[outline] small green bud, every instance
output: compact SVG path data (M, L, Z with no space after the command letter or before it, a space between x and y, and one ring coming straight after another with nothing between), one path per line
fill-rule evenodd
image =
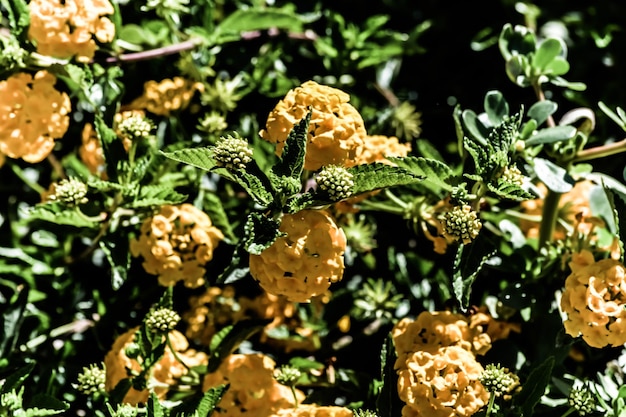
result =
M504 181L510 183L515 184L521 187L524 183L524 176L516 165L511 165L513 166L505 167L503 170L500 178Z
M0 36L0 69L5 70L10 70L16 68L22 68L26 67L25 61L28 56L28 52L21 47L18 40L14 36L6 37Z
M579 388L572 388L569 394L568 399L568 404L577 411L579 415L584 416L590 414L595 410L596 406L596 400L594 396L589 387L585 385Z
M203 118L199 121L198 129L208 133L221 132L225 130L228 126L225 117L221 113L214 111L205 114Z
M133 359L135 359L139 357L141 350L139 345L135 342L131 342L125 347L124 352L127 357Z
M178 323L181 319L180 315L179 315L173 310L166 308L158 308L150 311L145 319L145 324L151 331L156 332L168 332L174 329Z
M95 364L92 364L87 367L83 367L83 372L80 373L77 378L78 383L74 384L74 388L84 394L89 395L99 392L104 392L105 390L106 373L103 366L101 367Z
M283 365L278 369L274 371L274 377L276 381L283 385L290 386L294 386L297 382L301 376L301 371L296 368L289 365Z
M136 417L139 411L137 407L129 404L118 404L116 409L114 410L111 405L107 403L108 410L111 417Z
M253 151L245 139L228 135L228 136L220 138L216 143L213 149L214 153L214 157L217 166L227 168L225 169L244 170L246 165L252 161Z
M499 364L488 364L479 379L484 388L489 392L497 397L501 396L504 394L511 393L519 384L519 379L516 375L512 373L506 368L501 367Z
M482 226L482 224L476 212L468 205L454 207L451 211L444 213L441 220L444 228L444 233L452 237L457 240L461 240L465 244L471 243L478 235Z
M334 165L330 165L323 168L316 176L316 181L320 189L326 192L332 201L338 201L350 197L353 193L353 189L354 185L353 176L346 168Z
M379 417L377 413L371 410L356 409L358 410L354 410L354 417Z
M133 141L150 136L151 132L155 126L152 120L142 115L132 115L121 120L117 126L117 129L120 135L125 139Z
M0 407L8 411L16 411L22 409L23 405L22 396L23 398L24 387L21 387L19 392L16 392L14 389L9 392L4 393L0 395Z
M51 201L57 201L70 206L87 203L88 199L86 197L88 189L86 184L75 178L71 177L70 178L61 180L55 185L53 194L47 198Z

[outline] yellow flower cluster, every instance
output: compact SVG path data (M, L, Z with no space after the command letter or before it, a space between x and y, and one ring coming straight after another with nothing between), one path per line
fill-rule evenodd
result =
M438 417L465 417L473 415L485 405L489 399L489 394L480 383L479 378L484 368L476 361L475 354L484 354L491 346L491 340L480 325L476 325L462 315L447 312L422 312L415 321L406 318L397 323L391 332L398 357L395 364L395 368L398 374L398 391L400 399L405 402L402 412L403 417L431 416Z
M28 34L29 40L36 42L37 53L62 59L70 59L74 56L80 62L87 62L93 58L97 47L94 37L98 42L105 43L111 42L115 35L115 25L106 15L114 14L114 9L109 0L31 0L29 4L30 22Z
M591 215L590 200L590 193L595 184L587 179L576 183L570 191L562 195L559 204L559 218L565 223L571 225L575 224L577 215L586 218ZM521 207L525 215L541 215L543 207L543 198L532 200L527 200L521 203ZM537 238L539 234L539 221L533 221L523 218L520 221L520 227L528 238ZM558 223L555 230L553 239L558 240L562 240L566 238L568 231L562 224ZM546 187L543 184L539 184L538 188L547 193Z
M295 350L302 351L311 351L315 349L315 338L314 330L308 327L304 327L296 305L282 296L278 296L264 292L255 297L237 296L235 289L231 286L222 287L210 287L200 295L190 297L189 301L190 309L182 315L187 325L185 334L189 339L204 345L209 346L214 335L225 327L244 319L272 319L271 323L267 324L260 336L260 342L269 344L288 353ZM286 328L290 333L290 337L278 339L271 336L272 330L278 327ZM313 301L320 311L323 301L323 297L315 297Z
M144 91L142 95L134 100L128 105L128 109L140 110L143 109L160 116L168 116L173 112L186 109L188 107L195 92L203 89L202 83L191 81L181 77L175 77L172 79L165 79L159 82L151 80L144 83Z
M223 417L268 417L273 415L281 409L294 407L295 398L290 388L280 384L273 378L276 363L269 357L259 353L253 354L232 354L225 358L218 370L205 376L202 389L206 390L227 383L229 387L214 411L212 415ZM295 394L299 402L304 399L304 394L299 390L295 390Z
M357 165L364 164L368 164L376 162L389 163L384 157L406 157L410 152L412 148L410 143L400 143L398 138L393 136L390 137L381 135L369 135L364 138L364 145L363 150L357 160Z
M286 296L289 300L299 302L309 302L312 297L325 293L331 284L342 279L344 268L343 256L347 242L343 230L337 226L330 214L323 210L303 210L294 214L285 214L281 221L280 231L286 234L278 239L259 255L250 255L250 273L268 293Z
M626 267L619 261L612 259L604 259L596 262L593 255L588 249L574 255L569 265L572 272L567 278L561 300L561 308L567 316L564 325L566 332L575 337L582 336L583 340L590 346L600 348L610 345L615 346L623 345L626 341Z
M209 361L205 353L189 349L189 344L186 338L179 331L172 331L169 335L171 346L176 353L174 354L168 345L165 349L164 356L151 368L149 387L152 386L154 391L160 399L164 399L171 385L175 384L181 377L187 373L188 368L205 364ZM139 372L141 368L139 363L136 359L127 357L126 350L134 342L135 334L138 328L136 327L129 330L118 337L110 350L106 355L104 361L106 373L105 389L109 392L123 379L129 377L128 372ZM131 387L122 402L134 405L146 402L149 396L149 389L140 391ZM180 358L184 363L179 362L176 357Z
M337 165L349 167L357 164L363 149L366 132L362 117L356 109L348 103L350 96L343 91L311 81L307 81L300 86L290 90L284 98L276 106L269 115L266 124L266 128L260 132L261 138L277 145L276 153L280 156L289 133L297 122L303 119L311 107L312 115L309 129L304 169L315 171L326 165Z
M354 413L349 409L345 407L335 406L320 406L312 404L300 404L297 408L281 409L273 416L276 417L353 417Z
M143 256L143 266L146 272L158 276L159 283L164 286L171 286L182 280L186 287L196 288L204 283L205 266L213 257L213 251L224 237L221 231L213 225L208 215L190 204L183 204L178 206L166 205L161 207L160 212L152 217L145 220L141 226L139 238L131 240L130 245L131 254L135 257Z
M2 99L0 103L0 153L12 158L21 158L27 162L34 163L39 162L47 157L53 151L55 139L61 138L66 132L69 126L69 114L71 110L70 100L67 94L55 90L56 76L42 69L33 76L26 73L16 73L0 83L0 95Z

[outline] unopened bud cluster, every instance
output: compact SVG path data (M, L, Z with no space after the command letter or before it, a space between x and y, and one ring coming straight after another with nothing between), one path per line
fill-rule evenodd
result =
M222 137L216 142L214 149L214 156L217 166L226 168L227 169L233 169L244 170L246 165L252 161L253 150L250 147L246 139L230 136Z
M80 373L77 378L78 383L74 386L78 391L84 394L89 395L99 392L105 392L106 373L104 368L92 363L89 367L83 367L83 372Z
M167 332L173 330L181 319L180 315L173 310L166 308L161 307L150 311L146 317L145 322L146 326L153 331Z
M0 69L6 70L14 68L22 68L26 66L25 61L29 53L21 47L18 40L12 36L7 38L0 37Z
M134 114L122 119L117 126L118 132L124 139L128 139L132 141L147 137L150 135L155 126L153 122L148 118L139 114Z
M89 200L86 197L88 189L86 184L75 178L71 177L70 178L61 180L55 185L53 194L48 197L49 200L56 201L69 205L84 204Z
M290 386L294 386L300 377L301 375L301 371L294 367L287 365L282 365L279 369L275 370L274 377L276 381L283 385Z
M454 207L451 211L444 213L441 220L444 228L444 232L455 239L461 241L465 244L471 243L478 235L482 226L482 224L476 212L468 205Z
M353 193L353 189L354 185L353 176L346 168L334 165L324 167L317 175L316 181L320 189L326 192L332 201L338 201L350 197Z
M595 409L596 405L596 401L593 394L587 386L579 388L572 388L569 394L568 399L568 404L577 411L579 415L584 416L592 413Z
M511 392L519 385L519 378L507 369L495 364L488 364L479 379L479 380L486 390L495 396L498 397Z
M521 187L524 183L524 176L516 165L512 165L504 168L501 175L501 179L509 183L515 184Z

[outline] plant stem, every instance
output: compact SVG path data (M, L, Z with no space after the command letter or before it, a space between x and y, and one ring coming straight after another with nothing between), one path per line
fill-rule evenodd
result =
M626 152L626 139L623 139L620 141L609 144L579 151L574 158L572 162L578 162L590 160L612 155L624 152Z
M41 186L37 183L32 181L28 178L24 172L18 165L14 163L9 163L14 173L29 187L40 195L44 193L47 190Z
M114 64L122 62L133 62L152 59L174 54L193 49L201 44L202 40L198 38L194 38L179 43L162 47L144 51L119 55L120 56L109 57L105 59L105 64Z
M485 417L489 417L491 414L495 401L495 395L494 393L490 393L490 396L487 410L485 416Z
M539 235L539 249L552 240L554 233L558 216L558 206L562 194L548 190L545 198L543 204Z
M563 413L561 417L565 417L573 413L576 410L572 407L570 408L564 413Z

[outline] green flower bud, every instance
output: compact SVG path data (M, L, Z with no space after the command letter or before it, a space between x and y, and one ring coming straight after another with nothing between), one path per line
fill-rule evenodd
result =
M379 417L377 413L371 410L356 409L358 410L354 410L354 417Z
M86 197L88 189L86 184L75 178L71 177L70 178L61 180L55 185L53 194L48 197L48 200L53 201L57 201L70 206L87 203L88 199Z
M14 389L9 392L3 393L0 397L0 408L9 411L16 411L22 409L23 403L22 397L23 395L24 387L21 387L19 392L16 392Z
M461 240L465 244L471 243L478 235L482 226L482 224L476 212L468 205L454 207L451 211L444 213L441 220L444 227L444 233L452 237L457 240Z
M280 384L288 386L294 386L297 382L301 375L301 371L296 368L289 365L284 365L277 369L274 373L274 377Z
M584 416L590 414L595 410L596 406L596 400L594 396L589 387L585 385L579 388L572 388L569 394L568 399L568 404L577 411L579 415Z
M150 311L146 317L145 322L146 326L153 332L168 332L174 329L175 327L182 318L173 310L166 308L159 308Z
M151 132L155 126L153 122L148 118L142 115L132 115L122 119L117 126L117 129L120 135L124 138L133 141L150 136Z
M74 384L74 388L84 394L89 395L105 391L105 387L106 373L103 366L101 367L95 364L92 364L87 367L83 367L83 372L80 373L77 378L78 383Z
M347 169L339 166L332 165L323 168L316 176L316 181L320 189L326 192L332 201L338 201L350 197L353 193L353 189L354 185L353 176Z
M498 397L504 394L511 393L519 384L519 379L516 375L512 373L506 368L501 367L499 364L488 364L479 379L484 388L489 392L497 397Z
M136 417L139 411L137 407L127 404L118 404L116 409L114 410L110 404L106 404L111 417Z
M524 183L524 176L516 165L511 165L513 166L505 167L503 171L500 178L504 181L510 183L515 184L521 187Z
M214 153L214 157L217 166L227 168L225 169L244 170L246 165L252 161L253 151L245 139L228 135L228 136L220 138L213 149Z

